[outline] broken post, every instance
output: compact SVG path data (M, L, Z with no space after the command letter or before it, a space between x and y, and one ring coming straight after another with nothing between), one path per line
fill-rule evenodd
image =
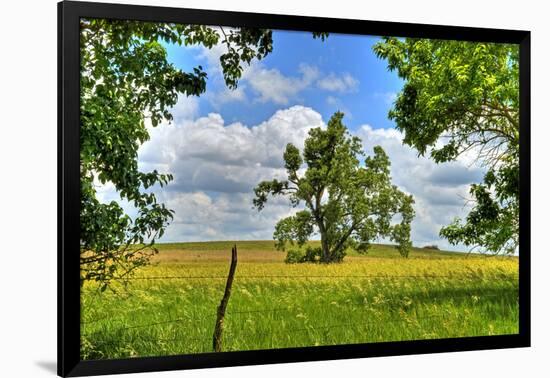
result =
M213 337L213 348L215 352L222 352L224 318L226 309L228 304L231 293L231 289L237 264L237 249L236 245L232 248L231 263L230 268L226 283L225 291L223 297L217 310L217 317Z

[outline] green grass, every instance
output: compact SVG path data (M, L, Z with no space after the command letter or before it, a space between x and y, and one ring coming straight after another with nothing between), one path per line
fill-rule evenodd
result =
M408 259L401 258L392 246L375 245L367 256L349 255L343 263L330 265L310 264L287 265L283 261L285 254L274 250L272 241L238 241L239 262L225 321L224 350L244 350L473 336L518 333L518 303L517 258L499 258L420 249L414 249ZM162 244L153 264L139 271L137 277L146 279L132 280L127 289L115 287L116 291L98 292L93 284L87 284L82 290L82 359L117 358L211 352L216 309L222 296L229 264L230 247L236 242L221 242ZM153 277L184 277L175 279L149 279ZM189 277L221 277L190 279Z

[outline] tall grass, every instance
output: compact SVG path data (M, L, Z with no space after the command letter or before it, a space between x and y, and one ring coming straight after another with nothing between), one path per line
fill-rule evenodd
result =
M376 246L368 257L349 256L344 263L332 265L309 264L289 265L282 262L285 255L272 250L272 242L239 242L239 262L225 321L224 350L244 350L473 336L518 333L518 264L516 258L497 258L415 249L409 259L398 258L398 253L388 246ZM155 264L141 270L126 289L115 286L115 291L98 292L93 284L85 285L82 292L81 353L83 359L117 358L211 352L216 309L223 292L229 261L230 242L163 245Z

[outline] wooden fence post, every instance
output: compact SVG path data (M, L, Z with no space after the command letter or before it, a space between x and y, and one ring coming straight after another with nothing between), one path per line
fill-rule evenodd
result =
M223 297L217 310L217 317L213 337L213 348L215 352L221 352L223 343L223 333L224 319L226 308L230 298L232 285L237 264L237 249L236 245L232 248L231 263L230 268L226 283L225 291Z

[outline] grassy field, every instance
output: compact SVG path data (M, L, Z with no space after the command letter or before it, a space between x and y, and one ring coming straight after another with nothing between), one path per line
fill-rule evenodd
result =
M290 265L283 262L285 254L274 249L272 241L237 241L239 262L226 316L223 347L224 351L278 348L504 334L518 333L518 259L513 257L490 257L420 249L414 249L408 259L401 258L392 246L374 245L368 256L348 255L343 263L331 265L307 264ZM83 359L117 358L211 352L216 310L223 293L233 242L161 244L151 266L141 269L126 289L118 287L100 294L92 284L85 285L82 292L81 353Z

